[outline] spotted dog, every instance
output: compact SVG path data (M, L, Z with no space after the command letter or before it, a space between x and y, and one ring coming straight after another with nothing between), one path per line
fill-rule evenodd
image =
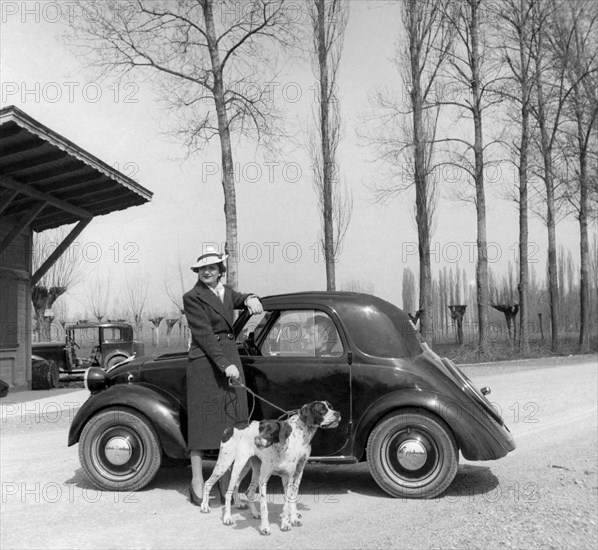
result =
M237 463L240 456L243 461L240 465L243 469L241 474L236 479L236 483L231 480L226 496L224 524L232 524L231 515L231 495L233 496L236 508L244 508L248 506L240 501L238 492L239 484L244 478L249 468L248 460L256 456L257 451L265 449L275 444L284 444L293 429L286 421L278 420L262 420L252 422L246 427L242 429L232 428L227 428L222 437L218 459L212 474L204 486L204 495L201 506L201 512L206 513L210 512L209 501L209 495L212 488L220 478L230 467L233 462Z
M213 473L204 488L204 499L201 510L205 512L209 511L208 499L211 487L234 461L229 488L227 492L223 522L229 526L233 523L230 514L231 493L238 490L239 481L247 470L249 459L252 469L252 479L247 493L247 497L253 516L261 519L259 531L263 535L270 535L267 504L267 482L272 475L279 475L282 479L285 497L280 530L286 531L302 524L296 509L296 502L305 465L311 453L311 442L318 428L327 429L337 427L340 421L340 413L334 410L328 401L315 401L302 406L300 410L286 421L291 429L290 434L284 439L265 447L258 446L250 434L242 435L243 430L236 430L233 436L221 445L219 458ZM255 507L255 491L259 487L260 512Z

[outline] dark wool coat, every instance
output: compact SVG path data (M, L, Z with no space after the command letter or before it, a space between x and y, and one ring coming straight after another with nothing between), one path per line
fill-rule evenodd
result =
M191 333L191 342L187 375L188 449L192 451L211 449L218 449L223 432L228 427L248 420L247 396L245 390L229 386L228 379L224 372L227 366L234 364L238 367L243 383L245 379L233 332L234 309L243 309L245 301L250 294L242 294L225 285L224 302L199 280L195 287L183 295L184 310Z

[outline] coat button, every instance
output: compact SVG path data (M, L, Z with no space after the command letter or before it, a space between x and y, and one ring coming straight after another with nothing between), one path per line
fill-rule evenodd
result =
M232 333L228 333L227 336L228 339L232 340L234 336L233 335Z

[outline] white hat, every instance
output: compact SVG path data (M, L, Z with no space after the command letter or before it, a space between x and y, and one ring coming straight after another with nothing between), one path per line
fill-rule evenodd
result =
M202 255L197 259L196 263L191 266L191 270L196 271L201 267L216 264L225 262L228 256L225 254L220 254L216 252L209 252Z

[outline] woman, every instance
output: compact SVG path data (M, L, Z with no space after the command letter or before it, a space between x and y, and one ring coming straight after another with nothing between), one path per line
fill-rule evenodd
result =
M244 389L230 386L229 378L245 382L233 332L233 310L246 307L251 314L261 313L263 309L258 297L251 294L243 294L221 284L220 280L226 270L224 263L226 256L212 251L199 257L191 269L198 274L198 280L194 288L183 295L184 310L191 333L187 375L188 447L191 456L192 480L190 488L191 503L199 505L203 495L202 450L219 448L222 435L225 428L247 421L248 417L247 398Z

